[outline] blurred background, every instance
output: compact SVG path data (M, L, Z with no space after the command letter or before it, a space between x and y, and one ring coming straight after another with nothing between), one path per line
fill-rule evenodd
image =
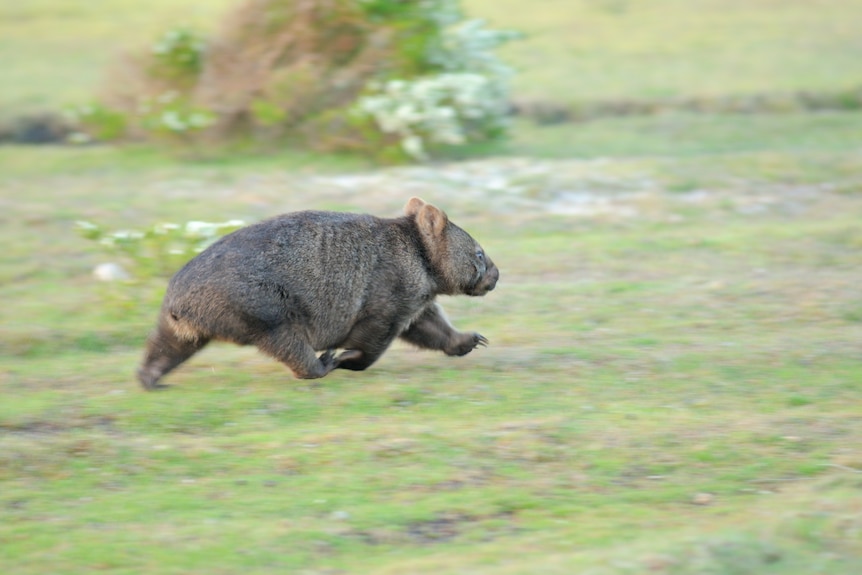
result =
M0 563L2 573L465 573L854 574L862 572L862 291L862 35L862 0L247 0L130 1L4 0L0 5L0 237ZM487 335L491 345L459 360L397 344L365 373L334 373L311 386L254 349L214 344L166 378L172 390L144 395L133 376L170 276L211 241L245 224L295 209L334 209L396 217L413 194L439 206L480 241L502 272L499 287L485 298L445 298L442 303L455 326Z
M144 10L134 3L117 2L102 6L47 0L3 7L2 55L6 64L0 98L1 136L14 142L22 117L48 115L82 116L80 108L103 108L126 118L91 118L90 136L118 137L121 126L140 138L134 117L146 106L189 113L192 109L224 116L240 105L236 98L254 100L244 111L255 118L259 138L285 137L284 131L301 132L297 120L313 115L306 100L326 90L330 109L339 109L373 79L425 77L446 72L469 72L491 76L506 68L507 100L519 117L543 124L679 112L783 115L791 122L801 122L796 114L826 110L858 110L860 101L856 64L860 47L854 24L861 7L854 1L783 2L683 1L638 2L623 0L546 1L530 10L515 2L402 2L379 0L351 3L239 3L228 0L193 1L181 4L156 0ZM602 136L592 149L562 130L544 132L544 140L573 147L559 155L600 155L612 143ZM553 155L555 146L542 146L530 125L514 141ZM55 128L62 137L86 123ZM313 29L292 45L285 44L285 33L297 37ZM251 67L266 68L265 77L252 77ZM334 129L330 122L316 120L316 128ZM637 132L647 128L638 122L624 132ZM292 122L290 129L278 130L273 125ZM637 150L632 133L626 142ZM340 100L331 93L347 91ZM304 145L327 147L316 141Z

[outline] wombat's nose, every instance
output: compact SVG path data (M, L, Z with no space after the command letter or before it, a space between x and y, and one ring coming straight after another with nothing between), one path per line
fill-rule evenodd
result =
M487 274L487 291L492 291L495 287L500 275L498 269L495 265Z

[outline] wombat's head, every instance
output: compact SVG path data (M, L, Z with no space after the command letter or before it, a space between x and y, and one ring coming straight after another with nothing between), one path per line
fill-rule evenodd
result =
M405 207L405 215L412 217L435 271L442 282L440 293L448 295L464 294L474 296L482 296L495 288L500 272L478 243L465 231L450 221L444 212L414 196Z

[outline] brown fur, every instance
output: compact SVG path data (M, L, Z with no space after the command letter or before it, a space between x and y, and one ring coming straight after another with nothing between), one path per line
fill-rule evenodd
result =
M214 339L255 346L288 366L298 378L321 378L334 369L364 370L375 362L397 337L425 349L439 350L451 356L461 356L488 342L480 333L455 331L434 299L440 294L481 296L494 289L500 273L473 237L450 221L444 212L416 197L410 199L401 218L385 219L367 215L310 211L282 215L242 229L221 239L193 259L171 279L160 313L156 331L150 336L138 378L146 390L163 387L158 380Z

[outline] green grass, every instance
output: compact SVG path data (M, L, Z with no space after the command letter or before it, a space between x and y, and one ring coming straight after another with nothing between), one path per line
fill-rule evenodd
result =
M514 186L529 181L534 196L553 198L558 189L590 189L610 197L652 182L650 197L633 200L639 215L559 216L532 209L511 214L488 193L480 211L472 199L449 196L439 203L484 243L503 271L499 289L484 299L450 298L444 304L457 325L486 333L493 345L458 361L397 346L367 373L335 373L313 386L292 379L283 367L250 349L215 344L172 375L168 393L143 394L131 377L158 304L144 297L117 311L114 293L90 279L89 269L104 257L71 230L81 216L121 227L170 219L258 218L287 208L341 205L389 214L404 199L400 186L377 195L325 183L338 165L316 164L302 172L303 158L226 163L180 162L133 150L4 148L4 264L0 337L0 505L3 573L170 572L516 573L589 571L600 573L855 573L860 568L858 470L862 469L858 341L862 327L857 318L862 194L851 190L862 177L858 154L824 147L812 160L798 150L663 155L555 161L553 170L512 177ZM693 205L679 179L711 195ZM751 197L770 196L763 209L746 211ZM420 182L418 171L405 170L398 179Z
M502 151L516 155L534 155L563 158L584 157L656 155L693 156L704 154L736 154L762 151L798 153L802 155L819 155L826 153L857 152L862 142L862 114L855 112L824 112L820 113L791 113L758 115L677 113L629 118L603 118L573 125L537 126L525 121L515 123L511 139L504 144Z
M858 0L825 0L815 5L805 0L770 1L720 0L660 0L642 3L635 0L577 0L536 2L526 11L518 0L470 0L465 3L476 14L489 19L494 26L517 28L529 34L526 41L509 45L501 51L519 70L515 82L516 94L527 100L575 102L612 99L631 100L802 91L836 91L856 86L862 81L856 65L862 46L855 24L862 15L862 3Z
M543 127L516 121L511 141L461 154L476 160L378 171L355 159L290 152L253 156L220 152L183 160L149 147L0 147L0 571L6 575L109 573L641 574L856 574L862 571L862 418L860 412L862 153L858 112L727 115L676 113ZM485 298L448 298L442 303L458 328L479 330L492 344L458 360L397 345L366 373L335 373L314 384L294 380L282 366L251 349L214 344L168 377L172 390L146 395L132 379L165 282L129 289L96 283L90 270L109 256L75 234L74 221L86 218L114 229L141 228L163 221L256 219L300 208L336 208L395 215L412 193L434 201L480 240L502 270L499 288ZM543 2L526 11L510 2L468 1L470 11L531 34L506 50L522 68L518 95L558 101L842 89L856 81L858 2L721 2ZM210 26L227 1L100 3L39 1L0 5L0 49L9 81L0 85L1 114L16 114L88 97L115 47L144 41L167 22L190 21Z
M0 5L0 58L4 63L4 81L0 86L0 117L20 113L58 109L62 107L91 101L99 90L107 69L122 51L138 49L151 43L160 32L174 25L193 25L205 29L214 29L229 3L225 0L199 0L181 3L159 0L147 3L146 10L133 0L117 0L96 4L75 0L34 0L26 3L5 2Z

